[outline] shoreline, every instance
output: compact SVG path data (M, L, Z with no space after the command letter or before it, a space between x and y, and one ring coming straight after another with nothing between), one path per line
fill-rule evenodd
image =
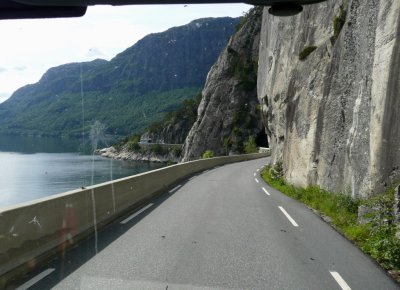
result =
M179 163L179 158L171 154L163 155L158 155L152 152L147 152L141 153L127 150L124 146L120 151L116 150L113 146L105 148L96 150L95 153L103 157L119 160L141 161L150 162L166 163L170 162Z

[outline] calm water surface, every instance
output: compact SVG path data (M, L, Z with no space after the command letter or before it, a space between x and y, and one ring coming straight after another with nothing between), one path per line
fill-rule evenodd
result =
M78 188L92 184L92 171L94 184L112 180L147 171L162 167L162 164L107 159L99 156L79 153L80 144L78 140L8 136L0 135L0 207L27 201Z

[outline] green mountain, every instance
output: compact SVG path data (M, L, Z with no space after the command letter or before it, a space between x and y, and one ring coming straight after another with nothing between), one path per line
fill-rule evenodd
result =
M37 83L20 88L5 102L0 105L0 133L43 135L81 136L84 122L84 131L88 132L96 120L106 126L106 133L116 135L126 135L140 132L153 123L160 120L169 112L177 108L183 100L193 98L203 88L209 68L213 65L240 21L240 18L224 18L208 18L196 20L186 25L172 28L164 32L148 35L110 61L96 60L90 62L65 64L48 70Z

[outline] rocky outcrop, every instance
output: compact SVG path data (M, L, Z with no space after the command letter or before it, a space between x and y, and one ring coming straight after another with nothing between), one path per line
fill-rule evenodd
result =
M189 124L189 126L184 122L172 122L167 124L159 130L155 132L151 132L147 131L141 136L146 139L150 139L157 143L178 144L183 144L184 141L191 127Z
M97 154L104 157L111 158L119 160L142 161L151 162L157 162L168 163L166 162L178 163L180 158L180 154L175 154L174 150L167 150L163 153L158 153L151 150L143 150L137 151L129 150L128 146L125 146L117 150L114 146L109 147L101 149L96 151L96 155Z
M231 37L228 44L208 74L205 86L202 92L202 99L199 106L197 119L189 133L184 145L183 161L197 159L207 150L212 150L217 155L224 155L243 152L243 143L250 137L264 132L257 99L256 88L259 36L260 31L262 10L258 8L250 11L233 37Z
M263 110L272 153L273 163L282 159L286 180L300 186L316 184L327 190L345 192L355 196L366 196L382 191L400 177L400 70L400 0L332 0L320 4L307 6L301 14L293 17L280 18L271 16L265 9L263 16L260 43L260 53L258 75L258 94ZM306 57L300 61L299 54Z

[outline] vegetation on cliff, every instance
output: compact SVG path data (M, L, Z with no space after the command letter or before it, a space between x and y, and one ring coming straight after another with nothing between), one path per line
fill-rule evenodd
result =
M345 11L343 7L340 7L340 10L338 15L336 16L335 17L333 21L334 34L333 36L335 40L337 39L345 23L347 14L346 9Z
M120 140L115 144L113 146L118 153L124 150L135 153L147 156L151 154L158 156L171 156L175 160L181 158L182 149L181 145L186 137L197 116L197 109L201 98L201 94L199 94L194 98L185 100L174 110L168 113L164 116L163 120L152 124L148 127L142 135L136 134L126 137ZM144 144L140 144L141 136L147 136L154 144L148 145ZM177 144L167 146L159 143Z
M152 124L145 130L145 134L153 140L156 140L156 142L163 142L173 144L183 144L184 141L189 131L193 125L196 120L198 107L201 100L201 93L198 93L194 98L190 99L185 99L177 108L170 112L166 114L162 120Z
M303 61L307 59L307 58L313 51L317 49L317 47L315 46L308 46L304 48L299 54L299 60Z

